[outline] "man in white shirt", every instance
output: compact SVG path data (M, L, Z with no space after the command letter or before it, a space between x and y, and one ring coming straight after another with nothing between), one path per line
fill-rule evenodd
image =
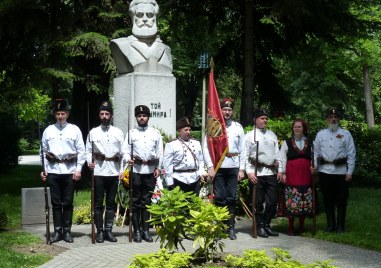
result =
M179 186L182 191L187 192L194 192L199 196L200 187L199 178L207 174L204 168L204 158L200 142L194 139L191 139L191 125L188 117L180 118L176 123L176 127L179 133L177 138L166 144L164 152L163 166L165 171L166 183L170 189Z
M71 235L71 231L73 211L74 187L74 181L80 180L82 167L85 161L85 148L81 131L78 127L67 122L69 115L70 107L66 99L55 99L53 112L55 113L56 123L49 126L44 131L41 143L43 155L46 158L44 170L40 175L43 181L46 181L50 189L54 227L54 234L50 241L53 243L63 240L69 243L73 243L74 241Z
M319 181L325 207L327 222L327 232L336 232L339 234L343 234L345 230L345 222L348 193L348 186L351 180L355 165L356 152L354 142L352 136L349 131L342 129L339 125L342 114L339 108L330 108L327 112L326 121L327 119L328 128L319 131L314 142L314 156L317 169L319 173ZM335 216L335 204L337 207L337 223Z
M129 132L125 138L123 149L124 155L124 160L134 167L131 175L133 180L133 192L132 201L133 205L132 222L134 229L134 241L140 243L142 239L148 242L154 242L149 233L149 225L148 221L150 216L146 206L151 204L151 198L156 184L156 180L161 174L160 168L162 164L163 154L163 143L161 134L157 129L148 126L150 114L150 109L144 105L139 105L135 107L135 116L138 125L134 128L129 130ZM131 145L133 147L132 158L131 155Z
M277 202L278 184L282 178L282 164L280 160L278 140L276 134L266 128L268 118L266 112L262 109L255 110L254 119L254 130L253 130L246 134L245 142L246 160L246 172L250 181L250 193L252 193L254 187L256 190L256 200L255 209L256 213L255 214L257 226L257 235L266 239L269 236L278 236L278 232L271 229L270 224L272 219L276 213ZM258 156L257 153L257 143L258 145Z
M235 232L235 209L237 196L236 196L238 181L244 178L245 160L244 150L245 148L245 135L242 126L237 122L232 120L232 117L234 105L233 100L229 98L224 98L220 103L220 105L227 130L229 153L228 151L221 165L216 174L214 174L214 168L210 158L207 142L204 143L205 160L211 168L208 173L214 177L213 181L214 185L214 202L216 206L227 206L231 218L227 221L229 238L233 240L237 239Z
M95 186L94 205L94 220L97 230L96 243L102 243L106 240L112 242L118 242L112 233L112 228L117 205L115 201L120 173L122 157L122 148L124 137L123 132L118 128L111 125L112 116L113 112L111 103L105 100L99 108L99 118L101 123L99 127L94 128L90 131L86 140L86 158L89 168L94 171L94 182ZM103 224L104 198L106 198L106 205L104 227Z

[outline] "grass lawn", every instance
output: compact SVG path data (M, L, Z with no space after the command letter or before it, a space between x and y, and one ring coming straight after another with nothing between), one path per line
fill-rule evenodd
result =
M379 232L379 228L380 222L379 215L381 215L381 208L378 204L381 199L381 189L354 188L350 188L350 194L348 202L346 224L346 232L342 235L338 235L335 233L328 233L324 231L326 228L326 218L322 205L320 214L316 217L317 231L315 238L334 242L356 246L368 249L376 250L381 252L381 232ZM277 229L287 234L288 222L286 218L277 219ZM304 236L313 237L312 232L312 219L307 219L306 223ZM297 230L297 220L295 220L295 230ZM322 201L321 195L319 201Z
M0 230L0 245L1 267L36 267L48 261L51 257L47 255L32 254L30 253L23 254L16 251L15 248L20 245L24 246L39 243L45 243L41 239L20 230L21 222L21 188L36 187L41 187L42 183L39 176L41 169L39 166L25 166L17 167L8 172L0 173L0 212L5 212L8 218L8 222L4 230ZM373 189L351 188L347 214L346 231L343 235L338 235L324 232L326 225L325 214L323 210L317 218L317 231L315 238L376 250L381 252L381 232L378 232L379 222L379 215L381 215L381 207L377 205L381 197L381 189ZM89 206L90 198L90 191L86 190L77 193L75 196L75 207L82 206ZM277 230L286 233L287 229L287 219L283 218L279 218L274 221ZM307 219L305 236L312 237L312 219Z

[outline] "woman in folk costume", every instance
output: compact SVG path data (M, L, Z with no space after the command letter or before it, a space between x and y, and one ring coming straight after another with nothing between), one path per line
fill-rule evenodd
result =
M283 142L280 151L282 162L284 163L283 168L282 181L285 185L284 191L285 213L289 220L288 233L290 235L294 235L294 221L295 217L299 217L299 234L303 233L304 229L304 221L306 216L312 215L313 211L312 193L311 156L311 143L307 136L307 126L306 121L299 119L293 121L292 126L292 136L284 141Z

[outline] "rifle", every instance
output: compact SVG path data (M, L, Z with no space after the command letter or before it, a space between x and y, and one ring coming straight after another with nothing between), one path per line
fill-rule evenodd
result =
M132 204L133 186L133 164L132 164L129 175L129 222L129 242L132 242L132 222L133 214L132 210L133 202ZM128 144L129 144L131 148L130 155L131 160L133 160L133 143L131 139L130 138L130 128L128 125Z
M256 207L255 209L256 203L256 184L253 184L252 199L252 236L253 238L257 238L257 228L255 215L256 213ZM256 152L255 165L255 169L254 173L256 178L257 178L257 174L258 158L258 151L259 141L256 140L256 126L254 123L254 141L256 145Z
M95 229L94 216L95 216L94 209L94 192L95 188L94 173L94 169L92 169L91 172L91 238L92 244L95 244L95 237L96 237L95 233ZM92 157L92 163L96 162L95 161L94 152L94 141L91 141L91 145L92 147L91 151ZM90 133L89 135L89 142L90 140Z
M314 144L312 144L311 147L311 163L314 170L312 177L312 200L313 218L313 234L315 237L316 231L316 215L317 211L316 206L317 206L316 201L316 183L318 179L318 174L316 170L315 170L314 151Z
M46 181L42 184L44 184L44 189L45 203L45 207L46 225L46 244L51 244L50 237L50 211L48 194L47 187L47 183ZM41 148L40 150L42 169L43 174L45 174L45 166L44 153L43 149L42 140L41 141Z

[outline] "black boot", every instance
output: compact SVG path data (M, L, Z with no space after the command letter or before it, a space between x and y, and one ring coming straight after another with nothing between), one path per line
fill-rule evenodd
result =
M71 235L72 218L73 214L73 208L64 208L63 211L63 240L68 243L73 243L74 241Z
M94 214L94 220L96 227L97 231L96 242L99 243L103 243L104 241L103 224L103 215L102 211L96 211Z
M255 214L257 226L257 236L265 238L268 238L269 235L267 233L264 227L265 226L264 221L263 213L257 213Z
M325 207L327 222L327 227L326 231L329 232L335 232L336 230L335 214L334 207L332 206L327 206Z
M113 222L114 220L115 212L110 210L111 211L107 211L106 209L105 218L105 224L104 239L110 242L117 242L117 239L113 236L112 231Z
M141 214L142 232L142 239L147 242L149 243L153 242L153 240L150 235L149 232L149 222L147 222L150 218L150 214L146 208L145 208L141 210Z
M235 233L235 207L233 206L229 206L228 208L230 216L230 217L227 223L228 227L228 231L229 239L232 240L236 240L237 238L236 234Z
M338 207L337 214L337 234L343 234L345 231L345 225L346 211L346 207Z
M62 217L62 210L61 208L59 209L53 209L53 214L54 232L53 237L51 237L50 242L50 243L54 243L58 242L62 240L62 222L63 224Z
M133 237L134 242L141 243L142 241L140 226L140 220L141 216L140 209L134 209L132 215L132 221L134 232L134 239Z
M271 229L271 228L269 224L266 224L264 228L268 235L271 236L277 236L280 234L276 231Z

